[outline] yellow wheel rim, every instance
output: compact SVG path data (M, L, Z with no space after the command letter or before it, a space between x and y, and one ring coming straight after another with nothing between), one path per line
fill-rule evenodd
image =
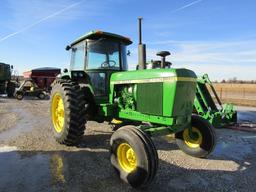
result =
M111 123L116 124L121 124L123 121L113 118L111 122Z
M52 103L51 111L52 115L52 120L54 127L55 131L58 133L59 133L63 130L64 124L64 105L63 100L60 94L58 93L57 93L53 96Z
M202 138L203 138L201 133L197 128L193 127L192 126L192 130L193 134L196 134L196 138L191 138L189 134L189 130L187 129L186 128L183 132L183 138L186 145L191 148L196 148L200 147L200 146L202 143Z
M137 165L137 159L136 155L134 151L130 145L126 143L123 143L119 145L117 149L117 156L119 164L123 170L129 173L136 169Z

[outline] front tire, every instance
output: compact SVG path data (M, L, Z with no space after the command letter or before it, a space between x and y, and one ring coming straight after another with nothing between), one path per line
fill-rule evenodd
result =
M15 96L17 100L22 100L24 96L25 95L21 92L17 92Z
M194 157L197 157L202 158L206 157L212 152L215 147L216 141L216 137L214 129L212 125L207 121L201 117L196 115L192 115L191 120L193 137L191 137L189 133L189 129L187 128L182 131L175 134L176 142L180 149L185 153Z
M38 94L38 98L42 100L44 100L46 96L47 95L43 92L42 92Z
M127 183L136 188L146 186L151 183L156 173L158 166L158 157L156 149L150 137L148 136L142 131L133 126L124 126L112 134L110 141L111 150L110 148L111 159L111 163L117 172L120 178Z
M74 145L78 143L80 138L84 133L86 120L85 117L85 106L86 102L84 98L84 95L79 85L69 80L56 80L53 86L51 93L51 114L52 124L54 135L56 141L62 144L70 145Z

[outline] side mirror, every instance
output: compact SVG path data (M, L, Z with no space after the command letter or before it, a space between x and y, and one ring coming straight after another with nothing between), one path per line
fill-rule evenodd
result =
M68 72L68 69L66 68L64 68L63 72L66 73Z
M67 45L65 49L66 49L66 51L70 50L71 46L69 45Z
M13 69L13 65L9 66L12 68L10 69Z
M130 56L131 54L130 50L127 51L127 56Z

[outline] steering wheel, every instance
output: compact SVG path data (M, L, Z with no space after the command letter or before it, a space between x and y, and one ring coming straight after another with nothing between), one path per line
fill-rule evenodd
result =
M112 60L108 60L110 61L105 61L102 63L101 64L101 68L115 67L114 66L116 65L116 61ZM110 63L113 63L113 65L110 65Z

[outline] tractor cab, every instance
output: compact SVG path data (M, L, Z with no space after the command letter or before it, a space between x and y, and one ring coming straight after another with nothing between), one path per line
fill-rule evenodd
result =
M120 71L125 71L128 69L127 64L127 59L126 46L132 43L130 39L122 36L110 33L99 31L92 31L76 40L72 44L67 46L66 50L71 50L71 56L70 73L72 79L74 79L80 83L89 83L92 87L93 92L96 100L100 98L101 101L108 100L109 87L110 77L112 73Z

